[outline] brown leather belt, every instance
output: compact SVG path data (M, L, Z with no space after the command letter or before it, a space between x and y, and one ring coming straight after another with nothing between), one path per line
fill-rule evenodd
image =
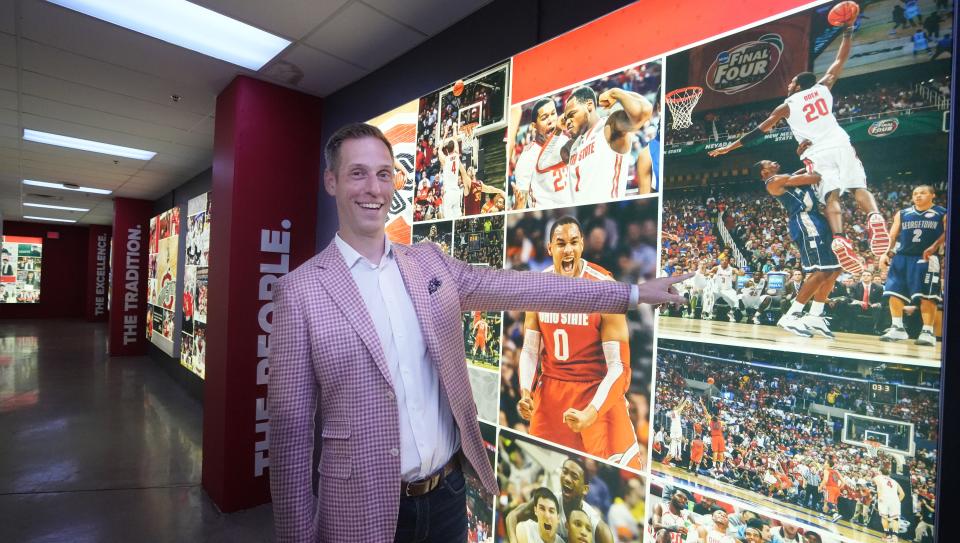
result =
M400 493L401 497L412 497L424 495L432 491L438 487L442 480L459 468L459 454L454 454L444 467L431 476L419 481L409 482L401 482Z

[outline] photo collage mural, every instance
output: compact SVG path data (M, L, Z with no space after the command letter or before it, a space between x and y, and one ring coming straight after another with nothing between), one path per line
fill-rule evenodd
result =
M10 236L2 236L0 240L0 303L40 303L42 250L43 239L38 237Z
M678 286L689 305L631 310L626 315L474 312L462 314L465 354L480 422L500 484L500 496L485 495L479 484L471 485L470 541L767 542L932 541L938 442L950 95L952 9L944 1L880 0L861 2L820 2L707 42L654 57L630 59L614 69L516 69L523 54L461 79L372 120L394 144L397 191L387 229L392 242L437 244L448 254L473 265L638 284L658 276L692 274ZM536 48L606 47L593 41L587 26ZM557 82L541 92L516 92L545 81ZM612 379L610 359L623 362Z

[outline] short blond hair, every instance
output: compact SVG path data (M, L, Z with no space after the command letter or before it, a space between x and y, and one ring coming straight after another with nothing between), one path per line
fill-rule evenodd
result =
M325 146L324 155L327 170L336 173L340 164L340 149L343 143L348 140L372 137L380 140L387 148L392 158L393 156L392 145L380 129L375 126L365 123L356 122L348 124L340 128L330 137Z

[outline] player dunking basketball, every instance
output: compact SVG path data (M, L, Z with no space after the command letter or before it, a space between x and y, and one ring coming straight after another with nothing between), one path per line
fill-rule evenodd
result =
M523 149L517 161L514 171L516 182L514 209L553 207L573 204L573 193L568 181L567 166L558 152L570 139L561 132L556 106L552 98L544 98L535 103L532 110L533 116L530 126L534 133L534 140ZM548 149L554 150L553 155L544 151ZM518 123L520 115L514 115Z
M764 181L766 191L780 202L787 213L789 233L800 253L801 265L806 277L790 308L778 321L778 326L800 336L810 337L815 333L830 338L834 337L823 315L824 306L840 273L840 267L836 257L830 249L831 231L816 202L816 195L812 187L822 180L817 172L808 173L802 170L792 175L780 174L780 163L764 160L753 165L755 174ZM811 308L808 314L803 314L804 306L812 299Z
M463 216L461 207L463 196L462 166L460 158L460 145L455 136L446 140L437 156L440 164L442 188L443 190L441 212L441 217L445 219L455 219Z
M782 120L786 120L798 142L810 141L801 156L809 171L815 170L823 177L816 187L819 201L825 205L825 216L833 236L831 247L843 269L859 275L863 268L863 260L855 251L853 245L843 234L843 213L839 197L847 191L852 191L859 207L868 215L867 226L871 252L878 257L885 254L890 247L891 239L872 193L867 188L865 171L851 144L849 136L839 125L833 113L834 99L830 91L838 79L851 51L853 28L849 26L844 29L836 59L819 82L812 72L799 73L787 86L788 97L758 126L731 144L709 152L712 157L722 155L761 138Z
M637 435L629 416L625 395L629 384L629 336L625 315L541 313L526 312L524 324L525 332L519 363L521 394L517 412L530 422L529 432L535 436L639 469L641 465ZM600 281L611 279L608 271L581 258L584 245L580 224L574 217L566 216L557 220L550 229L547 249L555 264L545 272ZM533 384L539 358L541 370L535 390Z
M625 195L631 148L636 134L651 117L653 107L642 95L618 88L609 89L598 96L592 88L584 86L573 90L564 105L563 121L565 128L573 140L567 143L570 149L561 153L567 157L569 178L572 185L574 203L579 204L622 199ZM611 108L617 103L623 108L615 111L603 118L597 108Z

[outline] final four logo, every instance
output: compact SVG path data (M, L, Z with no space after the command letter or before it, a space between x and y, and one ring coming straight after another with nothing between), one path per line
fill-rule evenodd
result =
M729 95L741 92L758 85L773 73L778 65L782 55L784 47L782 37L778 34L765 34L757 40L743 43L729 50L720 52L715 60L708 69L705 77L707 85L714 91Z

